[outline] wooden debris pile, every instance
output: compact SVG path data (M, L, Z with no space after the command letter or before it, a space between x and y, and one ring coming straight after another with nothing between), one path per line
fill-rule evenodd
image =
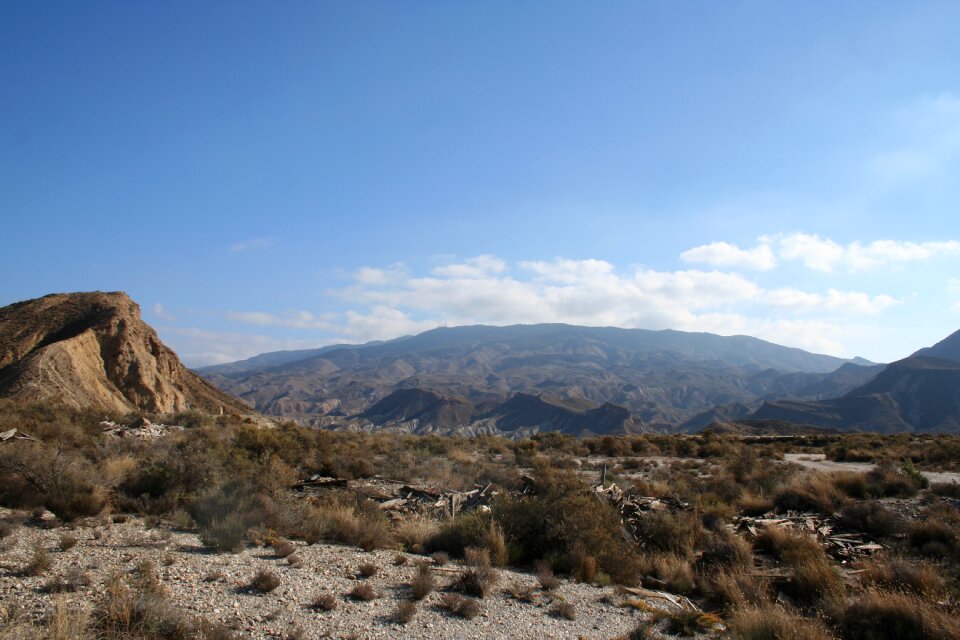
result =
M184 427L176 425L155 424L141 416L128 425L119 424L106 420L100 422L104 435L123 438L154 439L166 436L172 432L185 430Z
M377 503L379 507L393 517L399 518L405 514L421 514L436 517L455 517L460 514L476 509L489 510L489 504L498 493L492 489L492 484L480 485L469 491L453 491L426 485L414 485L381 479L374 479L349 481L345 479L315 475L296 484L293 488L299 492L316 494L328 489L349 489Z
M648 496L638 496L628 495L613 482L607 486L599 485L595 487L595 494L600 498L616 508L627 533L636 541L640 540L641 523L645 514L652 511L677 510L685 510L690 508L689 504L671 496L659 498Z
M0 432L0 443L13 442L13 441L24 440L37 442L37 439L21 431L17 428L11 428L11 429Z
M766 527L779 527L814 537L822 546L827 554L841 561L848 560L872 554L885 548L881 545L869 539L862 533L844 532L839 528L836 518L832 516L826 517L819 514L789 511L784 514L769 513L759 517L742 516L735 520L737 529L752 539L756 539Z

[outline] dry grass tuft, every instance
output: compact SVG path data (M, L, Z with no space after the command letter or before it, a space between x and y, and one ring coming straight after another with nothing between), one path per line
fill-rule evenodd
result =
M296 547L293 543L283 538L279 538L272 543L271 545L274 555L278 558L286 558L295 553Z
M479 603L477 600L454 593L446 593L441 599L439 606L447 611L452 615L456 615L465 619L472 619L479 615L480 609Z
M370 601L381 597L369 583L362 583L355 586L347 595L352 599L358 601Z
M944 596L947 589L947 581L933 565L925 563L916 563L904 558L895 557L887 559L878 559L865 563L862 567L864 572L859 576L865 584L870 584L887 589L894 590L908 591L918 595L933 598Z
M843 611L837 625L843 640L874 640L884 638L895 638L905 640L936 638L942 640L960 640L960 622L951 616L940 611L920 597L906 593L870 591L857 599Z
M360 565L358 569L358 575L363 578L368 578L376 576L379 571L379 567L374 563L370 562L367 562Z
M498 577L496 571L491 565L489 553L486 549L468 548L465 551L465 565L468 567L451 587L455 591L482 598L489 594L496 584Z
M250 588L261 593L269 593L278 587L281 583L281 579L274 573L265 569L260 569L255 575L251 581Z
M333 594L327 593L321 593L314 598L311 608L321 611L331 611L336 609L338 605L338 600Z
M50 569L52 565L52 559L46 549L39 542L34 546L30 561L20 572L25 576L36 576L41 575Z
M64 533L59 536L58 545L59 549L64 552L69 550L76 546L78 542L77 538L69 533Z
M731 637L737 640L834 640L834 637L826 626L819 620L804 618L798 614L779 605L762 605L739 608L727 622Z
M393 617L394 619L402 624L406 624L413 620L417 611L417 607L415 602L408 600L403 600L398 605Z
M551 591L558 588L561 584L561 580L555 575L549 562L540 559L535 565L535 575L542 589L547 591Z
M416 600L421 600L431 593L435 589L436 585L433 573L429 565L425 563L417 563L415 574L411 586L413 595Z
M557 617L572 621L576 619L576 606L569 602L561 602L556 604L552 610L553 615Z

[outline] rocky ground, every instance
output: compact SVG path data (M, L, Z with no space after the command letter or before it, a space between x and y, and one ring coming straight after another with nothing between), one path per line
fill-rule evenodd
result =
M417 604L415 617L405 625L394 619L399 602L410 599L410 586L416 564L428 558L386 550L367 552L343 546L295 543L299 566L263 547L250 547L238 554L215 554L204 548L195 534L176 530L162 523L151 528L139 517L125 522L98 520L71 527L51 526L50 513L41 519L0 509L0 518L14 523L13 529L0 543L0 607L19 610L21 615L42 621L58 600L71 606L93 608L110 573L130 573L146 559L155 565L162 590L171 602L188 614L223 623L241 637L250 638L595 638L612 638L631 631L657 608L668 611L677 606L654 598L641 605L635 596L613 587L596 587L563 580L554 592L542 592L534 575L505 569L498 570L499 580L493 593L480 601L480 615L470 620L453 616L439 606L445 587L454 581L463 569L455 563L432 567L439 588ZM44 587L57 577L87 575L90 583L69 594L49 594ZM252 577L263 568L280 577L280 585L265 595L249 588ZM46 551L51 565L35 577L22 574L38 546ZM368 582L381 597L368 602L356 602L345 595L361 581ZM319 611L311 607L318 595L331 593L337 602L334 611ZM512 587L533 589L533 602L524 602L509 594ZM574 620L567 620L555 611L562 602L573 604ZM360 564L374 563L379 571L370 578L359 577ZM61 537L65 534L77 539L74 547L61 551Z

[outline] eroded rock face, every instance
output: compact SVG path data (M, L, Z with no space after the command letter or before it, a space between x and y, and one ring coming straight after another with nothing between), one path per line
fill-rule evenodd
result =
M154 330L141 319L139 306L123 292L54 294L0 308L0 395L25 400L58 400L73 406L99 408L121 412L138 410L164 413L195 409L206 412L251 412L242 402L219 391L183 366L174 352L162 343Z

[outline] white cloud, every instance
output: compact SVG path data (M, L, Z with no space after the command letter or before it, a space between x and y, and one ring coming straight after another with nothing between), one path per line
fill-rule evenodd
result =
M226 319L238 322L266 326L273 326L303 329L334 329L336 325L331 322L333 318L330 314L318 316L308 311L302 310L290 310L282 314L277 314L259 311L246 311L242 312L230 311L226 312Z
M840 291L830 288L826 294L807 292L792 288L782 288L767 292L763 301L770 307L804 313L826 310L833 311L841 311L848 314L861 314L872 315L880 312L899 302L896 298L884 294L873 296L862 292Z
M506 270L506 263L497 257L490 255L481 255L476 257L468 259L461 263L457 263L449 264L437 267L432 270L432 274L443 277L464 278L481 278L491 274L500 273Z
M276 242L276 238L273 236L265 236L261 237L257 237L235 243L230 246L230 251L239 252L256 249L262 249L270 247Z
M691 261L690 254L708 263L709 258L728 259L731 263L735 257L750 254L764 248L769 249L774 265L771 245L775 245L777 254L782 261L799 261L809 269L824 272L831 272L840 267L855 271L904 264L960 255L960 242L954 240L919 242L888 240L878 240L865 244L856 241L845 245L828 238L823 238L816 234L792 233L761 237L757 248L747 251L726 243L716 243L695 248L683 253L683 258Z
M832 271L835 266L843 260L844 250L840 245L830 239L822 239L816 235L798 233L777 237L779 244L779 254L782 259L789 260L801 260L806 267L820 271Z
M742 249L733 244L721 241L695 247L681 253L681 259L686 262L703 263L718 267L741 268L756 270L769 270L776 266L777 260L770 246L765 243L760 244L752 249Z
M157 303L152 306L152 311L154 315L163 320L170 321L175 321L176 317L167 311L165 307L161 303Z
M186 365L192 367L227 363L251 357L262 353L281 350L315 348L333 342L328 340L306 339L281 339L260 335L244 333L217 332L194 328L164 328L162 332L162 339L175 350Z

